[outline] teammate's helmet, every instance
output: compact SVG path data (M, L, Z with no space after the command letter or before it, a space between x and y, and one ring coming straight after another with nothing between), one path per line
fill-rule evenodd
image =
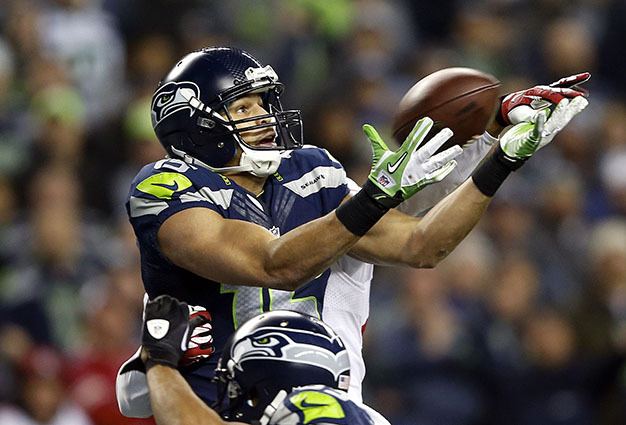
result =
M225 419L233 421L251 421L260 419L264 410L282 389L289 393L296 387L314 384L319 384L338 389L347 390L349 385L349 376L350 370L348 353L341 339L328 325L313 317L293 311L273 311L256 316L245 323L229 338L218 361L215 378L218 388L218 401L215 407Z
M224 47L215 47L193 52L181 59L160 83L153 96L151 107L152 125L159 140L169 154L183 159L187 162L203 166L223 173L248 171L262 175L269 175L262 161L276 161L278 150L293 149L301 146L302 134L300 110L283 111L280 100L283 87L271 66L263 66L253 57L243 50ZM252 93L261 93L265 115L233 121L226 107L233 100ZM239 133L271 127L275 134L275 146L254 147L245 143ZM238 145L248 162L232 167L224 167L235 155ZM242 129L237 129L236 124L258 123ZM272 174L278 165L271 163Z

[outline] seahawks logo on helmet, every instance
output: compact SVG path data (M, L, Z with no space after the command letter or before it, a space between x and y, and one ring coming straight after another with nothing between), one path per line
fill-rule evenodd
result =
M156 91L151 106L151 114L153 127L155 127L164 119L172 114L184 109L188 109L191 117L195 110L190 103L191 99L200 97L200 91L198 86L194 82L186 81L181 82L169 82L165 84Z
M231 358L229 362L229 368L236 368L242 371L247 360L273 360L305 364L320 367L330 372L336 379L350 369L348 354L340 340L335 338L332 339L309 331L280 328L264 327L236 342L231 349Z

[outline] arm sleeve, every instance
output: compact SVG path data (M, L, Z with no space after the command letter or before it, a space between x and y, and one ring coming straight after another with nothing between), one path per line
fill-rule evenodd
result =
M422 216L430 209L446 196L453 191L467 179L490 150L493 145L498 139L485 132L476 141L464 146L462 154L456 158L457 164L456 168L444 179L438 183L427 186L417 194L402 203L398 206L398 210L413 216Z

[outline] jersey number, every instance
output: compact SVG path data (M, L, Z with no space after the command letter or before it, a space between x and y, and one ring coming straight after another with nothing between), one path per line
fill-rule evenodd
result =
M287 310L296 311L320 318L317 303L317 299L313 296L298 297L297 291L293 292L287 291L254 287L221 284L220 293L233 293L232 313L234 328L237 329L242 323L255 316L266 311L279 310Z

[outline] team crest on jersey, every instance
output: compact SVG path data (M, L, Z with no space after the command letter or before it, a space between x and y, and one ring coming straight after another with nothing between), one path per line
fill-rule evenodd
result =
M200 98L200 92L199 87L194 83L187 80L182 82L169 82L160 87L156 92L153 99L151 107L151 113L153 126L155 127L165 118L181 110L188 109L190 116L195 112L189 101L193 98Z
M237 342L231 349L231 367L243 370L245 362L251 360L272 360L313 365L328 370L336 379L349 370L348 353L338 339L332 339L310 332L298 330L292 330L281 328L265 327L258 330Z

